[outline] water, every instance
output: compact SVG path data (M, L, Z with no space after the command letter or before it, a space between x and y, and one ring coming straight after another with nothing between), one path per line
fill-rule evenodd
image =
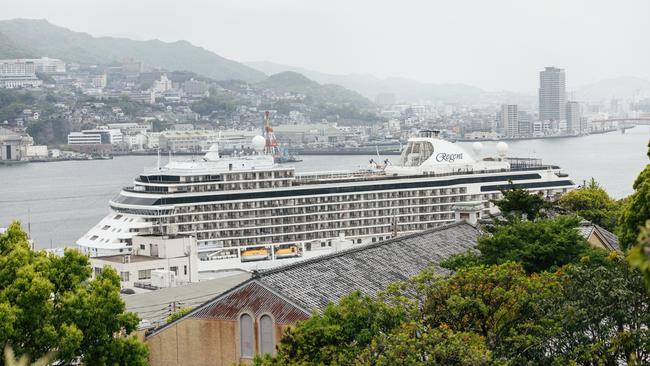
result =
M132 183L132 179L145 167L156 166L156 156L129 156L106 160L36 163L11 166L0 166L0 227L7 227L12 220L20 220L25 228L30 221L32 237L39 248L55 247L71 245L91 227L108 213L108 200L118 194L121 187ZM648 162L646 154L650 131L646 125L629 130L624 135L619 132L575 138L516 141L510 142L509 156L542 158L544 162L560 165L578 185L594 176L614 198L621 198L631 194L633 180ZM298 171L336 170L366 168L370 156L303 156L304 162L294 164ZM483 156L495 156L495 142L484 143ZM471 143L459 143L472 152ZM388 156L391 161L397 160L397 156Z

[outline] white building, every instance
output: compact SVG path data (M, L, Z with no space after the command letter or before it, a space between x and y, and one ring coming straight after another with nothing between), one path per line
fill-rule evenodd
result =
M501 108L501 125L503 129L505 136L510 137L515 137L519 135L518 106L516 105L512 105L504 104Z
M96 145L106 143L102 141L102 133L91 133L81 131L83 132L70 132L67 137L67 143L70 145Z
M6 59L4 60L0 60L0 87L5 88L37 87L42 86L42 81L36 77L36 65L33 60L21 59Z
M221 137L221 133L214 131L194 130L192 131L163 131L159 137L159 147L167 151L177 152L188 151L193 151L197 152L206 151L214 144L219 142Z
M137 287L152 288L171 287L185 283L198 282L198 262L196 240L192 237L179 237L173 238L141 236L134 236L132 240L133 254L116 255L92 257L90 260L94 275L100 274L105 265L113 268L119 273L122 287Z
M23 161L27 159L27 148L33 145L33 140L31 136L15 132L11 130L3 128L0 128L0 161Z
M66 66L65 62L59 59L55 59L46 57L43 57L39 59L31 59L28 61L33 61L36 67L36 72L47 73L49 74L54 73L66 73Z
M85 130L78 132L71 132L68 136L68 145L85 145L108 144L116 145L124 142L124 138L120 129L100 128L102 129Z
M155 80L153 83L152 89L151 89L153 93L157 94L161 94L167 91L172 89L172 81L168 79L166 74L162 74L159 80Z

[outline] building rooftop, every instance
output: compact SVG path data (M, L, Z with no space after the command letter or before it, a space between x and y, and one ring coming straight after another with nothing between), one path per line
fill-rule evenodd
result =
M476 228L466 222L460 222L418 233L412 234L373 244L361 246L329 255L261 272L254 276L263 284L285 295L305 310L322 309L330 302L336 303L344 296L355 290L359 290L368 295L372 296L383 290L391 283L406 280L416 275L431 264L437 264L451 255L464 252L475 247L479 232ZM445 269L437 268L439 273L447 273Z
M170 304L174 304L175 308L195 307L205 302L231 288L247 280L251 277L250 273L245 272L237 274L231 275L215 279L207 280L176 287L166 288L148 292L130 295L122 295L126 305L126 310L137 314L140 318L153 324L164 322L165 318L170 315Z
M252 301L259 305L259 296L265 299L261 307L276 309L278 323L289 323L309 316L313 310L322 310L329 302L336 303L344 296L357 289L366 295L373 296L386 289L389 284L406 280L416 275L429 266L438 263L454 254L462 253L475 247L480 231L475 227L463 221L417 233L395 238L374 244L369 244L263 271L254 272L252 278L218 295L178 320L189 317L208 318L222 318L236 315ZM152 335L166 329L173 322L155 331ZM449 271L438 267L435 271L442 274Z
M135 255L126 254L124 255L102 256L92 258L94 259L107 261L115 263L125 263L125 257L130 257L128 263L134 263L150 261L155 260L160 260L165 258L153 257L149 256Z

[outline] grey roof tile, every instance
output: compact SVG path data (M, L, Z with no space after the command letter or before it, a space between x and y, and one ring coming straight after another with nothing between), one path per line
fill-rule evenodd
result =
M475 247L479 232L475 227L463 222L449 225L418 233L392 239L374 244L366 245L281 267L259 272L257 276L259 281L285 295L306 310L323 309L329 301L336 303L342 297L356 289L373 297L392 283L405 280L416 275L432 263L438 263L451 255L464 252Z

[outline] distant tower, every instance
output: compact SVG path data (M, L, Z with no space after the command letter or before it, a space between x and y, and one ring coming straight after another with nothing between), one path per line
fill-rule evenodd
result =
M543 121L547 120L554 121L566 120L566 91L565 70L553 67L546 67L545 70L540 72L539 105L539 119Z
M517 105L504 104L501 108L501 114L500 112L501 120L501 125L503 129L505 136L510 137L515 137L519 135L518 107Z
M566 109L567 131L571 133L573 132L582 133L588 132L587 131L583 131L583 127L581 125L581 117L580 106L578 102L573 101L569 101L566 105Z
M269 121L269 115L271 114L267 110L264 115L264 123L263 136L266 142L264 149L264 153L275 157L280 155L279 149L277 143L274 133Z

